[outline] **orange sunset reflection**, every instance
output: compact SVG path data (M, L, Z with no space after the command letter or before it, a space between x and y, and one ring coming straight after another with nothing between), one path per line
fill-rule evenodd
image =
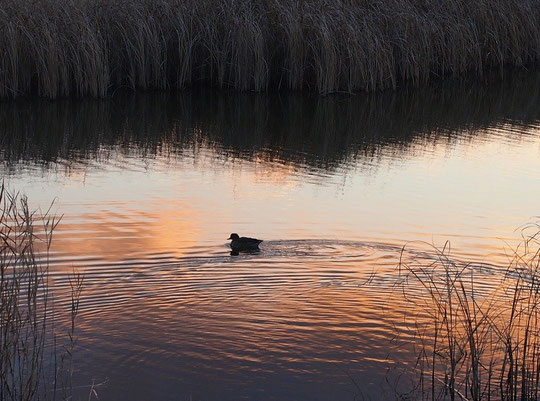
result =
M159 209L146 210L126 208L120 213L108 211L84 213L72 218L65 216L55 235L53 252L60 255L69 255L75 259L82 257L98 258L104 262L116 262L129 259L144 258L144 255L166 253L173 257L179 257L185 254L186 250L196 244L200 237L201 231L199 224L199 210L170 202L162 202Z

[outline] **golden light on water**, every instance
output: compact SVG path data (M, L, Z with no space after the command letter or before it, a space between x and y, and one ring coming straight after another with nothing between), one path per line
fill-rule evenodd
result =
M125 122L112 124L97 111L79 116L90 128L98 122L99 134L69 142L71 137L59 138L45 154L27 155L14 138L13 160L5 168L7 185L28 194L31 204L46 208L55 197L54 211L64 216L54 238L51 270L55 285L56 306L69 308L69 278L73 270L86 274L77 331L83 346L80 369L115 383L107 393L113 399L128 387L136 395L149 390L149 399L157 395L148 383L162 383L164 395L172 388L186 394L194 388L204 392L209 380L231 399L240 393L250 395L283 387L286 394L299 394L298 400L320 385L322 395L329 387L342 399L354 389L345 371L360 380L370 394L377 394L385 372L414 362L410 345L417 334L410 324L424 327L427 334L433 321L425 287L413 284L405 295L403 271L397 268L401 257L419 260L424 267L440 257L430 243L441 249L450 241L449 257L457 263L472 262L469 273L477 279L476 300L488 300L506 272L510 252L521 239L517 228L537 216L540 192L540 132L535 114L522 121L517 110L507 118L511 105L484 104L448 111L445 103L437 107L422 98L409 115L391 102L378 102L395 108L394 113L356 103L325 103L313 110L340 116L340 107L349 107L346 120L324 125L326 115L294 116L295 108L271 118L271 124L251 123L250 101L231 127L227 115L200 116L197 110L185 111L195 122L191 128L185 114L139 124L129 110ZM264 239L260 253L231 256L226 239L231 232ZM291 132L290 120L301 119L303 132ZM14 127L21 132L34 132L26 127ZM479 118L468 112L479 109Z
M57 232L54 252L78 258L86 256L95 256L106 262L115 262L143 258L149 253L164 252L173 257L180 257L185 254L187 248L197 245L201 235L201 231L197 224L200 211L196 209L188 210L184 205L172 202L161 202L161 209L137 210L126 208L121 213L107 212L82 214L75 220L65 216L62 224ZM155 202L145 206L151 207L159 203Z

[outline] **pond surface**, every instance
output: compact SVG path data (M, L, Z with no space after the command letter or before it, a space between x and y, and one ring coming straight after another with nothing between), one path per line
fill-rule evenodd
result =
M452 84L380 94L320 98L296 94L280 95L236 94L196 91L179 94L119 95L108 101L22 101L0 104L0 171L8 187L27 194L33 207L47 208L54 199L53 211L64 216L54 238L51 267L58 305L63 308L72 270L85 272L85 282L78 319L74 380L76 387L98 382L99 400L319 400L388 399L409 385L400 370L412 357L403 340L407 335L406 323L423 313L400 302L396 267L404 244L408 252L429 258L430 244L440 247L449 239L454 258L473 262L486 285L505 269L507 253L520 237L514 229L540 215L540 76L529 75L483 85ZM260 253L231 256L226 240L231 232L264 239ZM80 395L88 394L88 387L79 387Z

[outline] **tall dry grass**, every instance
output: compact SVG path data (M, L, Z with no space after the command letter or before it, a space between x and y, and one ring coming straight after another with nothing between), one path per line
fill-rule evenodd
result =
M400 264L405 282L404 290L413 304L425 313L424 318L415 324L417 358L414 367L418 372L416 398L424 400L523 400L538 400L540 392L540 224L533 224L525 228L533 233L524 236L522 244L510 254L509 265L499 284L494 287L487 280L492 281L496 279L476 272L477 267L457 262L450 258L448 245L437 251L437 256L431 265L417 259L405 260L405 252Z
M82 286L82 276L76 275L72 278L71 299L71 327L67 329L68 340L61 349L56 346L56 334L51 317L53 310L50 305L51 295L48 279L48 257L52 239L52 233L60 220L47 212L39 216L30 210L26 197L11 193L1 183L0 188L0 400L27 401L71 398L71 355L74 343L75 318L77 314Z
M393 88L402 80L419 84L436 77L471 73L481 76L488 70L502 71L508 66L522 66L537 62L540 56L540 0L498 0L482 1L436 0L98 0L2 0L0 8L0 99L34 93L49 98L68 96L107 96L117 88L148 89L173 89L199 85L259 91L275 88L299 90L306 89L322 93Z

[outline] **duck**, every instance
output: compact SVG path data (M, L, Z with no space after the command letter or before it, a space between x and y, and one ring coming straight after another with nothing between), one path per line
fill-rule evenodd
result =
M262 240L246 237L241 237L236 233L232 233L228 239L232 241L230 245L233 253L237 254L238 252L249 251L255 251L259 250L259 244L264 241Z

